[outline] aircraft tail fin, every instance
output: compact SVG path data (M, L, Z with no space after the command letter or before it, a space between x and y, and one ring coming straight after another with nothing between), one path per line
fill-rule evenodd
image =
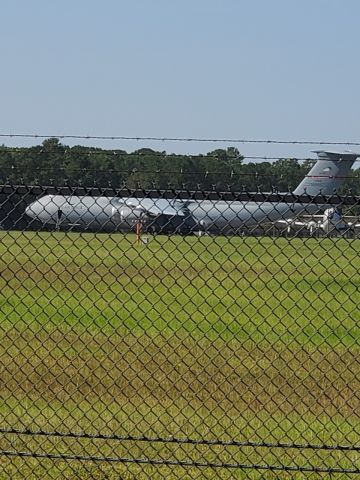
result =
M351 168L359 154L350 151L340 152L325 151L321 150L319 151L315 151L318 157L317 162L295 190L292 192L296 195L307 195L311 196L322 195L331 195L337 192Z

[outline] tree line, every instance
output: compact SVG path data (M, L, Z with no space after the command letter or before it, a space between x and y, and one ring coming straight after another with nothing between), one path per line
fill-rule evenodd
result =
M55 185L90 186L121 188L165 189L169 188L194 190L199 189L207 190L260 191L267 192L275 190L285 192L292 191L309 171L315 160L310 159L302 162L295 159L280 159L275 161L247 162L237 148L216 149L205 154L197 155L174 154L143 148L130 153L123 150L109 150L93 147L64 145L56 138L49 138L38 146L17 148L0 146L0 183L32 185ZM360 186L358 170L352 170L342 186L342 193L360 194Z

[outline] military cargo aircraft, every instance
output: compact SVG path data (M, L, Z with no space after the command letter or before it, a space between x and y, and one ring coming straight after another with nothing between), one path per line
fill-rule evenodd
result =
M26 209L26 214L31 218L40 222L44 225L53 225L57 228L76 225L87 230L98 230L127 232L136 230L141 226L142 231L166 233L170 232L204 234L240 234L244 227L252 227L265 223L272 223L282 220L288 221L303 213L317 213L321 207L317 204L258 202L249 201L201 200L192 199L188 200L126 197L45 195L32 203ZM352 152L337 152L320 150L315 152L318 158L314 166L293 192L295 196L306 195L310 196L325 195L332 195L337 191L359 154ZM330 206L322 205L323 209Z

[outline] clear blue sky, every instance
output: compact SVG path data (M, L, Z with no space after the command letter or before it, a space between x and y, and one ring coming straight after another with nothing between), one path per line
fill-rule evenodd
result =
M2 0L0 38L1 77L0 132L23 133L150 136L303 139L360 141L359 30L360 4L358 0L199 0ZM175 151L193 152L214 149L214 145L97 142L101 146L116 146L130 150L144 146ZM238 146L245 154L307 154L311 147L248 146ZM20 145L20 140L4 141L8 145Z

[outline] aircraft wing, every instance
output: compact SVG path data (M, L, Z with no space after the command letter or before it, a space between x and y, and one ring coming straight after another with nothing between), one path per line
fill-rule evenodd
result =
M180 209L174 207L170 205L164 208L159 208L159 206L155 205L151 206L143 209L149 213L149 214L157 216L159 215L174 216L185 216L185 213Z
M347 225L351 228L356 229L360 229L360 223L352 224L354 223L348 222Z
M184 209L184 205L180 202L176 201L172 201L165 199L141 199L136 207L144 211L144 213L154 216L164 215L169 216L185 216L186 214Z
M277 224L289 226L302 226L309 227L310 222L303 222L296 220L296 221L292 219L288 219L284 220L279 220L275 222Z

